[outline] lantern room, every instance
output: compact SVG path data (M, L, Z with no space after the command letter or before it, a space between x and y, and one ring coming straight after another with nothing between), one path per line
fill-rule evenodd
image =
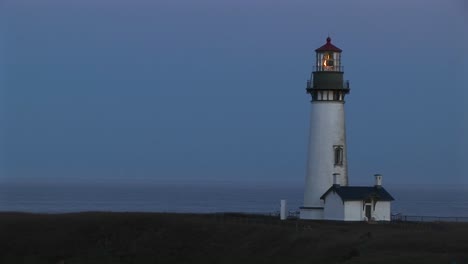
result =
M331 43L331 39L329 36L326 40L326 44L315 50L316 52L316 71L329 71L342 72L343 70L341 64L341 54L342 50L335 46Z

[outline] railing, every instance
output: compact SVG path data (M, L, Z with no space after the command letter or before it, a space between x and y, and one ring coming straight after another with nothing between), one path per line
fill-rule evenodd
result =
M279 211L267 213L252 213L230 212L207 214L201 216L213 218L218 222L240 224L269 225L280 226L286 228L295 228L296 231L303 230L305 231L314 229L318 226L313 222L305 220L301 220L299 217L299 211L289 211L286 220L280 220ZM423 230L421 231L436 229L441 229L441 222L448 222L452 223L456 222L463 223L461 222L468 223L468 217L448 217L426 216L404 216L400 214L392 215L392 221L369 221L370 224L375 224L392 225L399 228L404 228L414 230ZM397 219L393 217L402 217Z
M343 88L346 89L350 89L350 88L349 85L350 87L349 83L350 85L349 80L346 80L343 85Z
M468 217L461 217L453 216L455 217L435 216L423 216L409 215L395 214L391 216L391 220L393 221L410 222L468 222Z
M344 66L325 66L319 65L321 66L313 66L313 71L319 71L336 72L343 72L344 70Z
M290 219L299 219L300 211L295 211L289 210L287 213L287 218ZM279 210L269 213L263 215L265 215L277 217L281 216L280 215L280 211Z

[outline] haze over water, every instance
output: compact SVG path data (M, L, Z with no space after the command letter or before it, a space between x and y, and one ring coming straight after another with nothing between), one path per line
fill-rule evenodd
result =
M53 213L91 211L130 211L159 212L179 212L202 213L225 212L273 213L279 210L279 199L287 199L289 211L296 211L302 204L303 189L298 186L265 186L255 185L245 186L233 184L200 185L188 184L134 185L111 185L73 186L0 186L0 211L15 211ZM386 187L396 199L392 206L392 214L401 213L405 215L413 215L457 217L468 217L468 187L463 186L395 186Z

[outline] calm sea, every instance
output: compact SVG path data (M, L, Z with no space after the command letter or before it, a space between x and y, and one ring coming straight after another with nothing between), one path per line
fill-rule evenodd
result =
M11 185L0 185L0 211L14 211L56 213L67 212L94 211L132 211L155 212L191 212L198 213L221 212L237 212L268 213L278 211L280 199L286 199L288 203L288 209L295 212L302 203L302 188L293 186L269 187L256 185L252 186L237 186L228 184L215 186L187 185L178 185L165 184L161 185L141 186L37 186ZM385 187L396 199L392 206L392 213L401 213L407 215L447 216L468 217L468 188L464 186L443 187L437 186L407 186L403 187Z

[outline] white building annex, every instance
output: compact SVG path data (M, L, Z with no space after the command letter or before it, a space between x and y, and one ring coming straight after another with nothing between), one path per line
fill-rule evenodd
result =
M391 221L391 203L394 199L382 186L382 176L377 174L376 176L376 185L371 187L351 186L342 186L338 183L333 184L321 197L324 203L324 220L353 221Z
M304 190L304 202L300 210L300 219L320 220L322 219L352 221L372 220L383 221L389 221L392 197L381 185L381 176L375 176L380 183L372 187L354 187L348 186L348 169L345 118L345 97L350 91L349 81L344 81L344 74L342 60L342 50L331 43L332 38L328 37L324 45L315 50L316 54L315 61L311 77L307 82L306 91L311 97L311 108L307 168Z

